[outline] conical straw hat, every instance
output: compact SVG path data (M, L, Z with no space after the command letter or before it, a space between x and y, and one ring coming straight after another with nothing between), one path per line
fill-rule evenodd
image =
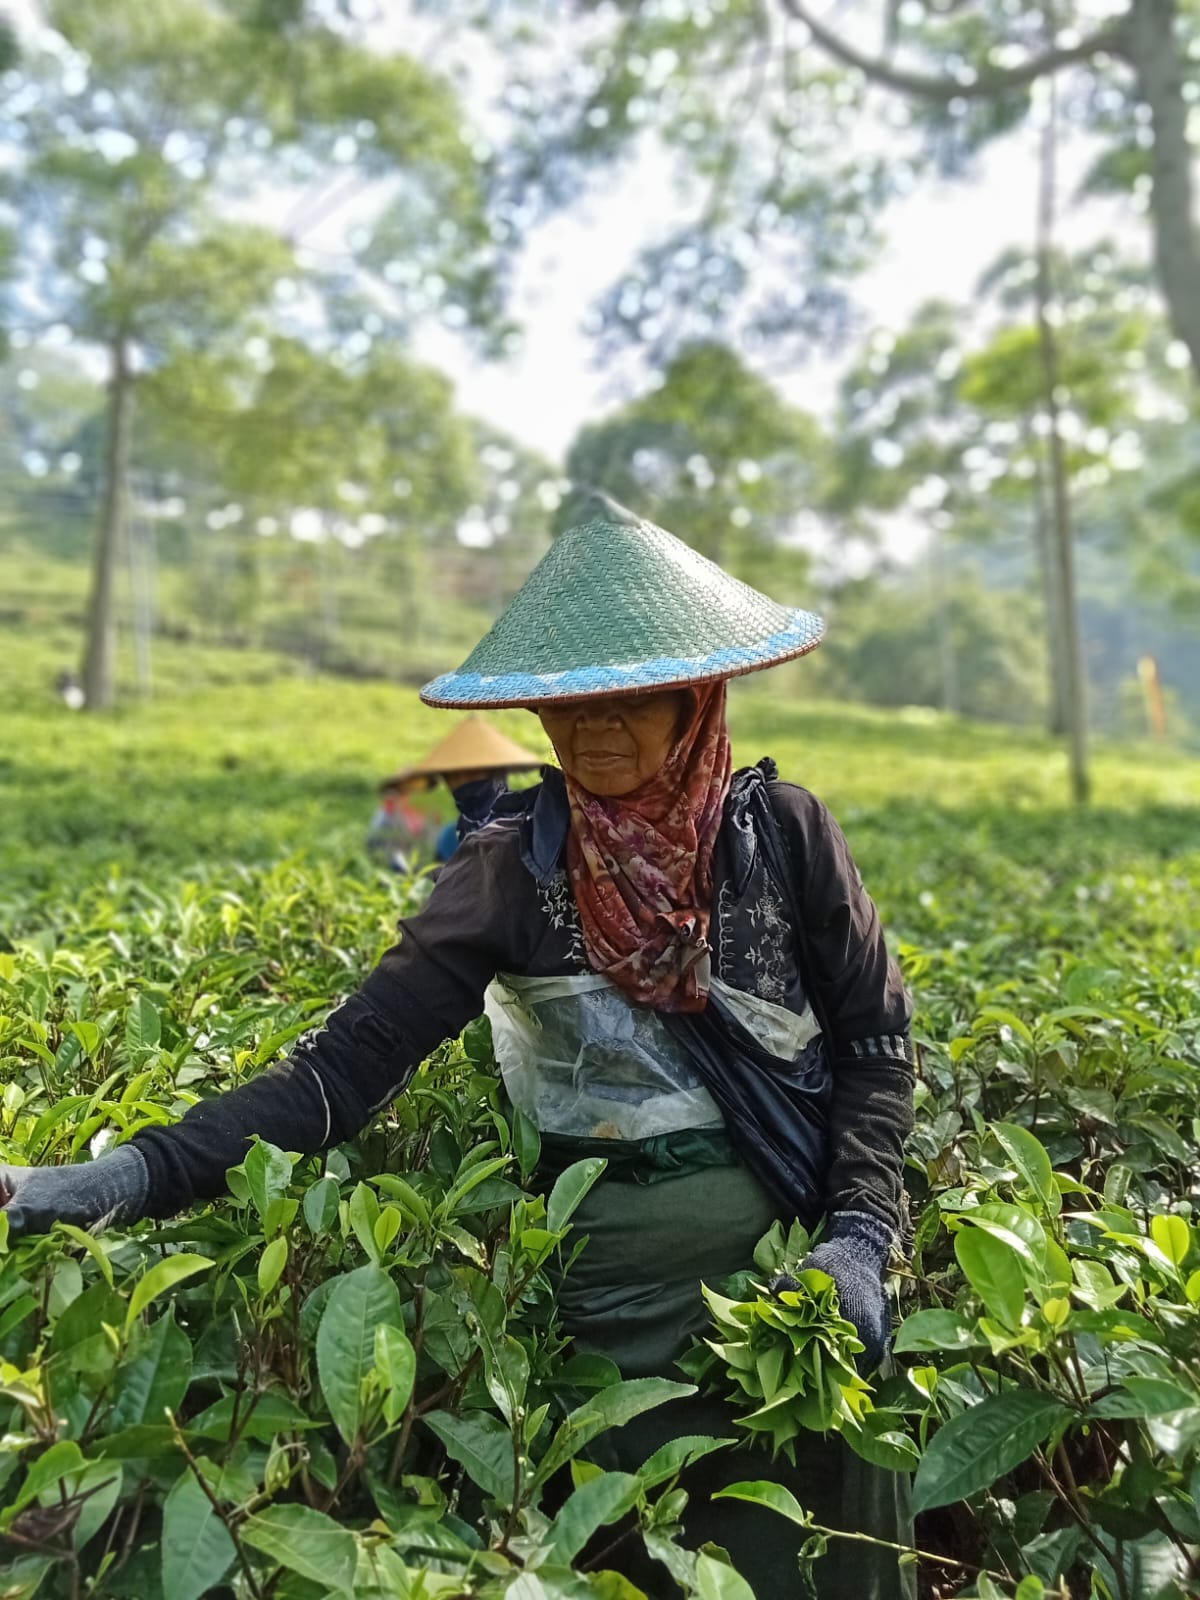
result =
M491 629L458 669L435 678L420 691L426 704L449 707L502 707L666 688L749 673L807 653L819 643L825 628L820 616L784 606L734 578L663 529L628 512L606 497L599 497L595 514L561 534Z
M510 739L477 715L465 718L445 737L416 762L402 769L384 782L384 789L409 790L432 786L441 775L451 779L457 772L506 772L536 769L542 764L539 758Z

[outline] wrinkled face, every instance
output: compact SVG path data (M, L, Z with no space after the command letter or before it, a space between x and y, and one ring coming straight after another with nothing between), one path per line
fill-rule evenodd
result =
M615 798L630 794L662 767L675 741L686 702L685 691L668 690L620 698L600 698L551 704L536 709L565 773L596 796Z

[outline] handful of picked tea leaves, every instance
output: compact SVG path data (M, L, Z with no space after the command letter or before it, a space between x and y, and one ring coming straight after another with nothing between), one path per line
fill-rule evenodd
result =
M786 1236L777 1222L756 1248L755 1261L763 1276L745 1272L726 1282L727 1295L702 1287L716 1328L716 1336L698 1343L679 1362L694 1381L724 1394L734 1407L738 1422L772 1451L794 1461L794 1441L804 1430L841 1432L859 1453L885 1466L908 1466L916 1453L908 1439L894 1431L898 1419L890 1412L875 1412L871 1387L857 1372L856 1359L864 1348L852 1323L840 1315L836 1285L827 1272L799 1268L810 1247L809 1234L796 1222ZM799 1288L772 1295L766 1283L784 1271L796 1280Z

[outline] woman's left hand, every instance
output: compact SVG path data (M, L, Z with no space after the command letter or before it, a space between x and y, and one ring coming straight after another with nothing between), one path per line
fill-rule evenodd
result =
M825 1239L811 1251L801 1264L801 1270L816 1268L834 1278L841 1314L852 1322L865 1348L857 1363L864 1374L877 1370L886 1353L892 1325L883 1288L883 1277L894 1234L886 1224L870 1213L849 1211L832 1215ZM797 1287L787 1274L776 1277L769 1286L773 1294Z

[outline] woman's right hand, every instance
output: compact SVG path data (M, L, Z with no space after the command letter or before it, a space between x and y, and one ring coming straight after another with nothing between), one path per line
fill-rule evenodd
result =
M27 1168L0 1164L0 1206L8 1220L10 1237L48 1232L57 1221L88 1227L104 1227L115 1221L135 1221L142 1213L148 1192L148 1174L144 1159L132 1144L107 1152L96 1160L76 1165Z
M877 1370L887 1352L891 1322L883 1281L895 1230L875 1216L867 1212L845 1211L830 1216L826 1236L800 1264L800 1271L815 1267L831 1276L837 1289L841 1315L853 1323L864 1348L858 1360L859 1371L865 1376ZM796 1278L781 1272L769 1283L769 1290L774 1296L800 1288Z

